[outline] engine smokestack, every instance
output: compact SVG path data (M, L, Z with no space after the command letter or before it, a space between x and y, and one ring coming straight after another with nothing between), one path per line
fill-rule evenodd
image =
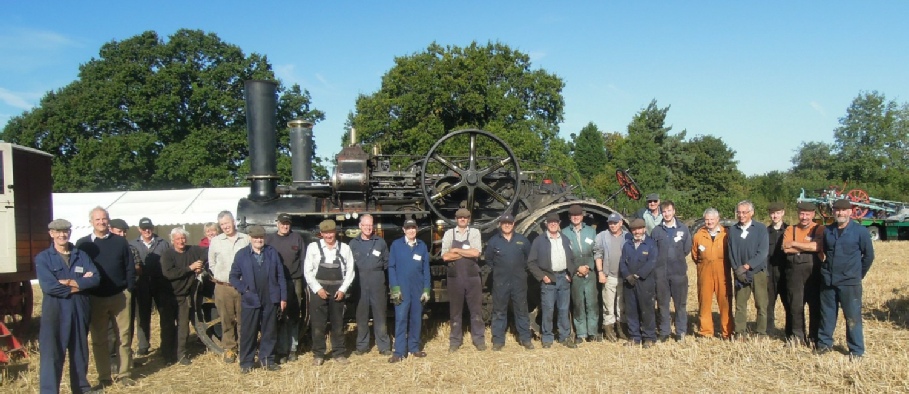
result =
M358 143L356 129L352 127L351 128L349 134L350 139L350 143L349 146L353 146L357 144Z
M308 181L312 180L312 164L313 142L313 123L300 119L295 119L288 123L290 141L292 168L292 177L294 183Z
M277 198L277 183L276 152L277 148L276 137L276 110L277 98L276 93L277 83L271 81L257 80L247 80L245 84L245 91L246 111L250 160L250 174L247 178L251 181L249 200L256 201L265 201Z

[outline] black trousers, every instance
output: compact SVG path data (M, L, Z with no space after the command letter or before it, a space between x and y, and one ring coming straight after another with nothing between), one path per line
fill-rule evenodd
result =
M186 356L186 346L189 334L190 324L190 296L176 296L175 300L177 316L176 317L176 359L178 360Z
M260 308L251 308L241 307L240 316L240 336L239 347L241 368L250 368L254 365L257 348L259 361L264 366L274 364L274 350L277 340L277 315L278 305L267 302L268 297L264 297L266 301ZM261 338L258 337L261 332Z
M786 282L785 268L780 265L768 265L768 294L767 317L767 324L768 328L775 327L775 311L776 299L780 299L785 311L785 315L788 320L789 314L788 309L789 303Z
M150 347L150 337L151 331L150 327L152 307L153 301L161 318L172 305L173 298L173 294L171 289L157 282L167 282L166 280L158 279L143 275L136 278L136 289L133 293L133 301L135 310L134 319L136 329L136 337L138 341L138 349L147 351ZM164 326L162 324L162 343ZM163 342L160 348L164 349Z
M331 353L332 357L340 357L345 355L344 329L343 318L345 306L345 300L335 301L334 296L339 289L341 285L324 285L323 288L328 294L327 299L322 299L316 294L312 294L310 298L310 311L312 342L312 350L314 358L323 358L327 352L326 343L326 326L330 321L331 327L331 341L332 349Z
M812 263L803 263L799 264L788 264L786 270L789 306L787 312L786 333L788 338L801 340L811 344L817 341L821 318L820 313L820 289L821 279L818 265ZM806 322L804 310L807 303L809 311L808 326L808 332L806 337Z

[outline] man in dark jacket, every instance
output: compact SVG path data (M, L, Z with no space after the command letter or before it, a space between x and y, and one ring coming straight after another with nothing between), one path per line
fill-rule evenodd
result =
M492 297L493 301L492 332L493 351L500 351L504 346L508 307L510 300L514 315L515 325L521 345L528 350L533 349L529 324L527 300L527 259L530 248L530 242L522 235L514 232L514 217L507 213L499 217L500 231L494 234L487 243L485 250L485 261L492 268L493 282Z
M138 344L137 356L145 356L149 354L151 332L150 328L152 304L153 300L159 315L168 313L168 309L173 300L173 294L169 286L168 280L163 276L161 266L161 257L166 250L171 249L170 243L158 236L155 232L155 226L149 218L145 217L139 220L139 228L140 236L130 244L139 252L141 270L142 274L137 276L134 297L135 319L137 328L136 333ZM162 326L161 335L169 335ZM164 362L176 362L175 358ZM166 324L162 320L160 324Z
M728 260L734 275L735 301L734 327L736 340L744 340L746 332L747 312L747 302L753 293L757 315L756 324L756 335L761 336L766 336L767 321L766 309L767 303L767 274L766 269L769 240L768 231L764 224L753 220L754 206L750 201L742 201L736 205L736 215L740 222L729 227L727 237L727 248Z
M165 362L170 363L178 361L182 365L192 364L186 354L186 343L189 332L189 315L192 292L196 281L196 275L202 272L204 264L207 259L207 252L201 247L186 244L190 234L181 227L174 227L169 234L173 247L165 251L161 259L161 266L163 275L169 282L168 288L172 290L171 303L172 307L159 313L162 327L162 352L165 356ZM170 333L164 334L165 321Z
M283 314L283 318L278 320L278 337L276 347L276 352L279 364L288 361L295 361L297 357L297 351L299 340L301 313L301 298L303 297L304 285L302 260L305 253L305 242L302 236L291 228L291 216L285 213L278 215L276 222L277 232L267 234L265 240L266 244L277 249L283 263L288 296L287 301L287 307Z
M273 352L277 338L277 312L286 309L287 292L283 266L276 250L265 244L265 229L257 224L249 229L250 244L237 252L229 276L230 285L240 294L241 300L240 355L240 373L249 373L253 367L257 349L260 364L269 371L276 371L281 368L275 363ZM257 340L261 332L261 339Z
M664 343L671 334L670 301L674 304L676 340L680 342L684 340L687 330L687 299L688 295L687 256L691 252L692 238L689 230L686 225L674 217L675 210L674 203L670 200L665 200L660 205L662 212L663 221L652 229L651 236L658 249L658 256L655 272L659 327L659 340Z
M768 211L771 221L768 226L768 243L768 291L767 324L769 330L773 330L775 326L775 306L778 298L781 300L787 317L786 327L789 326L788 319L789 313L786 283L787 279L785 275L787 265L786 255L782 249L782 238L788 226L783 220L785 213L785 206L781 203L775 202L768 205Z
M569 348L578 347L570 337L569 309L571 273L576 271L569 240L561 234L560 219L557 213L551 213L546 216L545 222L547 231L533 240L528 258L528 269L533 276L541 282L542 336L543 348L550 348L554 339L553 328L553 312L557 308L559 339L560 343Z
M629 330L630 339L625 345L630 346L637 346L643 343L643 347L648 348L654 345L656 338L656 332L654 306L654 300L656 288L653 274L658 256L658 248L646 234L646 224L643 219L637 218L630 223L631 233L623 247L619 270L619 274L623 281L624 306Z
M825 226L823 244L825 260L821 266L822 281L820 294L821 318L817 352L821 354L832 351L833 340L832 336L836 325L838 308L841 308L846 322L846 340L850 356L854 359L861 358L865 351L861 311L862 301L862 280L870 269L874 259L874 250L868 230L850 218L853 213L852 204L846 200L837 200L833 205L836 223Z

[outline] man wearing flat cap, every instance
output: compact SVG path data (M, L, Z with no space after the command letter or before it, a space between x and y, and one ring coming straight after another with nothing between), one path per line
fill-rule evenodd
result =
M825 227L822 242L824 261L821 266L821 283L820 300L821 322L818 336L817 353L822 354L832 350L833 342L832 336L836 325L838 308L842 310L846 322L846 342L852 359L860 359L865 351L861 313L862 299L862 281L872 265L874 258L874 251L869 232L865 227L852 220L853 208L849 201L842 199L833 203L835 222Z
M417 232L417 223L412 219L406 219L402 225L404 236L394 241L390 247L388 267L389 283L391 287L391 300L395 306L395 330L394 353L388 360L389 364L402 361L408 354L418 358L426 357L426 353L420 349L421 341L422 305L430 300L430 282L429 253L427 245L421 240L416 238Z
M230 285L240 294L241 301L239 355L240 372L244 374L250 372L254 365L256 354L262 367L269 371L280 370L274 359L274 350L277 339L277 314L286 309L287 291L283 266L277 251L265 243L265 230L262 226L254 225L248 229L250 244L237 252L229 276Z
M478 229L469 227L471 215L467 209L461 208L456 211L457 226L446 231L443 236L441 249L443 261L448 262L447 279L449 299L450 319L449 351L453 352L458 350L463 341L463 308L466 302L469 313L472 343L479 351L486 350L485 337L485 323L482 316L482 285L478 262L479 257L482 251L481 235Z
M625 304L625 313L629 329L629 340L625 346L641 346L648 348L654 345L656 338L655 310L654 309L656 288L654 271L658 254L658 250L655 244L646 233L646 224L643 219L635 218L630 224L631 233L623 247L619 270L619 274L622 278Z
M336 223L332 220L325 220L319 224L321 239L308 245L304 262L304 275L308 287L312 293L309 304L311 325L313 365L318 366L324 363L326 352L326 325L331 322L331 354L333 359L340 364L348 364L344 338L344 324L343 319L345 304L345 296L355 277L354 258L348 245L338 241Z
M554 339L553 326L553 312L557 312L558 324L559 342L570 349L578 347L570 337L569 305L570 299L570 283L572 279L572 275L577 269L574 262L569 240L561 234L560 218L557 213L549 213L545 219L546 232L534 239L528 258L528 271L540 282L541 292L542 326L541 340L544 348L550 348Z
M651 193L646 196L646 206L637 211L635 215L636 218L640 218L645 221L647 235L650 236L652 229L663 221L661 208L660 207L660 196L656 193Z
M598 280L603 285L602 294L602 310L604 335L607 340L614 342L619 338L627 339L625 333L628 327L623 327L621 323L626 323L621 311L624 307L623 286L620 286L619 267L622 251L628 232L624 229L622 216L617 213L611 213L607 220L608 228L596 235L594 254Z
M92 389L87 379L88 359L88 342L87 338L90 321L89 297L84 291L96 287L100 282L100 274L89 256L84 252L76 248L70 243L71 223L64 219L56 219L48 224L49 234L53 241L52 246L38 254L35 259L35 267L39 284L43 294L39 338L41 350L39 383L41 393L58 393L63 373L64 358L69 351L69 374L71 391L75 393L89 393Z
M492 333L493 351L499 351L504 347L507 322L508 305L510 300L513 309L515 325L520 343L527 350L533 349L529 324L527 300L527 259L530 249L530 242L522 235L514 232L514 217L508 213L499 216L499 230L489 240L485 249L485 261L492 268L493 280L492 298L493 300Z
M303 257L305 253L305 243L303 237L298 233L293 231L291 227L291 216L285 213L277 215L276 224L277 232L266 234L266 244L276 249L281 257L283 264L288 296L287 301L287 307L278 323L278 339L276 347L276 352L278 363L296 360L300 329L299 324L301 317L301 305L300 300L303 294Z
M572 272L571 291L571 299L573 306L573 321L576 335L575 340L577 344L585 340L603 340L599 333L599 314L596 290L597 280L595 271L594 242L596 235L595 229L584 222L584 210L579 204L573 204L568 209L570 224L562 229L562 234L570 243L576 270Z
M815 205L808 202L800 202L797 206L799 223L787 228L781 241L781 248L786 257L785 273L787 296L784 300L788 302L785 330L787 339L792 343L797 345L801 344L813 347L816 343L820 321L819 296L821 279L820 274L821 254L823 250L823 234L824 226L814 223ZM809 309L808 330L806 333L806 321L804 312L806 303Z
M784 308L788 320L789 316L789 303L787 300L786 271L787 261L786 254L782 248L782 241L784 234L789 226L783 220L785 213L784 204L779 202L773 202L768 205L768 213L771 221L768 225L768 240L769 244L767 261L768 267L768 296L767 319L768 330L773 330L775 326L775 308L778 297Z
M131 242L131 246L137 250L139 255L142 275L137 276L134 295L138 348L137 356L145 356L149 354L151 332L150 328L152 304L153 300L159 315L168 314L162 310L169 307L172 301L173 293L170 288L169 280L163 276L161 265L161 256L172 247L170 242L158 236L155 232L155 226L149 218L143 216L138 223L140 236ZM161 347L165 363L174 363L178 361L169 346ZM171 334L170 326L174 326L173 322L167 322L160 320L162 336Z

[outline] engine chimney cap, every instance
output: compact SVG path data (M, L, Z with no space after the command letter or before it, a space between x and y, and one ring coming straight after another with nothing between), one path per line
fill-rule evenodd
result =
M311 128L313 127L314 123L304 119L295 119L288 122L287 125L292 128L294 127Z

